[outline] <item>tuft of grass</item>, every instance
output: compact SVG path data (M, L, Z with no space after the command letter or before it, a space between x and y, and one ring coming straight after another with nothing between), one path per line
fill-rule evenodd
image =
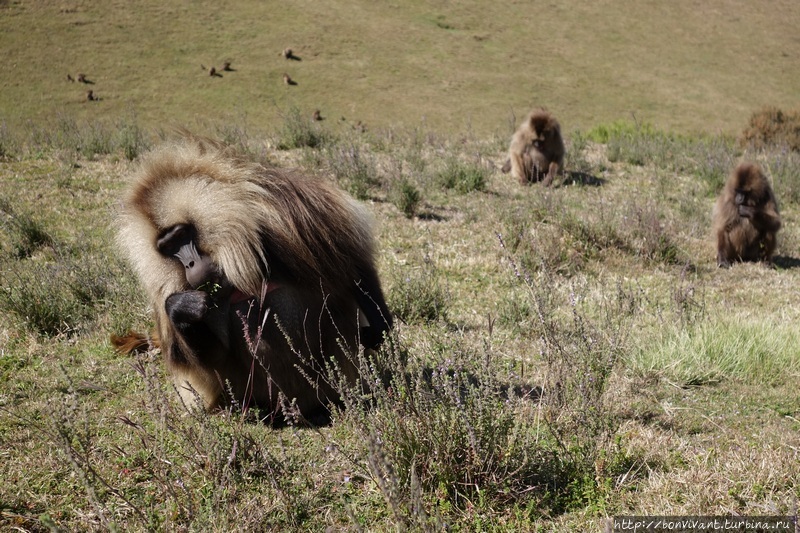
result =
M651 165L672 171L692 173L706 183L709 194L715 194L721 187L740 155L733 138L722 135L710 136L706 135L690 136L683 136L658 130L647 124L642 125L625 122L616 122L611 125L595 127L586 134L589 139L607 144L607 156L610 162L622 162L632 165L640 166Z
M584 134L579 131L574 131L569 138L569 145L566 151L565 163L565 167L571 171L576 172L588 172L592 169L592 165L586 160L586 151L590 139L588 135Z
M369 199L371 190L380 185L377 167L372 157L366 153L359 145L352 143L326 147L323 152L323 159L339 183L352 195L357 199L364 200Z
M497 319L499 324L510 328L517 334L524 334L528 332L529 328L529 322L533 316L534 310L529 298L525 292L513 288L508 291L507 297L502 301L498 311L498 315Z
M597 125L590 129L586 134L586 138L592 141L602 144L610 144L614 139L631 138L656 135L657 131L654 126L648 123L641 123L624 120L618 120L610 123Z
M283 117L283 124L281 129L278 133L277 147L281 150L288 150L300 148L320 148L333 141L332 135L324 130L317 124L307 117L303 116L298 108L294 107Z
M10 132L6 123L3 121L0 125L0 160L10 158L18 151L17 140Z
M571 276L581 270L589 258L602 248L608 246L608 241L617 241L612 228L605 218L589 221L575 215L559 197L547 191L541 194L529 197L527 205L519 209L506 211L503 216L504 232L501 238L522 267L530 271L545 270L555 272L563 276Z
M658 131L647 125L633 130L624 130L611 134L608 143L608 157L610 161L615 162L621 161L631 165L640 166L651 164L662 166L668 164L673 153L674 139L670 134Z
M118 260L100 261L96 259L96 247L90 243L82 242L72 246L57 242L38 220L31 216L13 209L7 200L0 199L0 229L7 233L12 253L7 257L0 256L0 273L4 282L0 290L0 309L14 315L39 334L50 336L77 331L96 319L101 310L108 311L107 301L126 300L122 293L128 286L119 278L121 267Z
M19 259L29 257L36 250L42 247L54 245L54 241L52 237L39 221L28 214L15 210L9 200L0 197L0 228L9 234L14 256Z
M393 204L404 214L406 218L414 218L421 200L421 193L405 176L397 180L393 186L390 196Z
M449 295L444 282L432 259L426 255L422 267L407 269L395 276L388 298L390 308L396 317L404 321L410 323L428 322L446 319L449 299Z
M687 261L675 241L674 234L665 221L663 214L658 211L651 201L642 205L631 207L629 212L623 217L623 235L626 242L622 245L638 257L653 262L667 264L682 264Z
M740 155L732 138L724 136L703 136L698 139L689 140L680 144L676 152L682 155L678 158L679 164L674 167L678 170L686 169L699 178L706 184L708 193L715 194L721 190L732 169L736 166L736 162Z
M784 147L783 149L778 149L767 151L764 164L765 168L771 177L774 190L781 203L785 202L800 203L800 152L791 150Z
M487 186L488 170L478 162L467 162L455 157L449 157L444 164L444 168L436 174L436 182L444 189L450 190L453 189L463 194L475 191L485 191Z
M140 154L148 150L150 145L142 128L134 121L125 121L118 126L117 140L116 144L122 152L124 156L128 161L132 161L137 158Z
M770 320L761 320L754 317L731 317L699 321L690 325L666 329L659 342L649 342L632 353L631 367L641 372L655 372L682 386L691 386L733 380L756 384L768 384L796 371L797 357L793 348L800 340L796 331L787 325L776 324Z
M503 215L504 231L502 235L505 242L521 266L530 271L546 270L554 272L561 276L572 276L581 271L590 260L606 256L610 252L619 251L649 262L673 265L687 263L687 257L678 244L675 230L665 220L665 216L650 201L621 210L601 197L590 201L591 208L574 209L549 192L529 198L525 208L509 211Z
M110 154L118 147L115 141L115 129L101 122L93 121L83 124L79 124L72 120L63 117L59 123L61 127L59 132L60 140L65 148L73 149L86 159L90 160L98 156Z
M0 308L15 315L36 332L46 336L52 336L80 331L96 320L101 313L109 311L108 301L122 302L121 290L125 286L114 278L114 269L109 269L109 265L80 259L75 254L57 246L52 252L44 257L31 258L24 261L0 265L5 282L0 292Z

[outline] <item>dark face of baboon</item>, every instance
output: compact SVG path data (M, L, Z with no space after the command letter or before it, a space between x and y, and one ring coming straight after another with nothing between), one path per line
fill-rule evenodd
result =
M777 243L776 235L781 226L781 221L776 200L769 182L758 165L751 163L742 163L731 174L714 207L713 224L717 247L717 265L724 268L737 261L761 261L770 263Z
M509 160L503 167L504 173L507 167L516 179L522 184L526 184L537 181L543 181L544 186L549 186L555 176L563 170L563 162L565 150L559 122L548 112L544 110L539 110L531 113L513 135L509 151Z
M125 200L118 242L137 272L155 313L157 335L168 368L184 400L192 403L197 396L208 409L234 401L243 406L256 405L275 414L280 411L282 397L295 402L302 415L311 416L339 398L325 371L335 360L343 377L352 385L361 384L355 357L361 346L369 350L377 347L392 324L376 271L370 219L362 206L326 181L265 166L240 157L223 145L191 137L161 148L145 157ZM113 340L118 347L130 349L142 344L140 336L129 335Z
M187 282L194 290L209 284L219 284L226 282L210 256L197 250L195 243L199 242L195 226L181 223L167 228L160 232L156 245L157 249L163 256L176 258L185 267L185 277Z

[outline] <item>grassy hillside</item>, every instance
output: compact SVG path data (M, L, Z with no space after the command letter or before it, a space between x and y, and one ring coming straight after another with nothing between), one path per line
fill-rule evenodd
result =
M507 131L509 118L541 104L558 114L567 130L586 129L602 122L633 117L673 131L738 132L751 112L767 104L790 108L798 106L800 41L795 36L800 19L800 5L790 0L700 2L562 2L534 8L527 2L507 2L501 10L493 2L473 1L444 4L433 2L290 2L279 5L255 1L166 3L143 0L105 4L75 1L8 1L0 4L0 46L6 53L5 75L0 78L0 119L14 128L28 120L51 120L54 115L112 119L132 116L149 125L227 120L265 130L293 105L309 116L318 107L329 121L361 121L372 128L424 126L447 134L470 129L481 134ZM200 66L220 65L230 59L236 71L211 78ZM85 73L94 85L67 82L67 74ZM290 46L303 61L287 61L278 54ZM286 71L299 85L286 87L281 80ZM102 100L87 103L85 90L92 89Z

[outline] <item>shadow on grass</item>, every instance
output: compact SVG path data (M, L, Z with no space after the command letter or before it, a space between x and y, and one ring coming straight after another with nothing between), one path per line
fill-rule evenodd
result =
M591 186L601 186L605 184L606 180L584 172L572 171L567 171L565 176L560 186L574 185Z
M426 221L430 221L441 222L447 220L447 217L442 216L431 211L424 211L426 212L421 212L416 215L416 218Z
M776 256L773 258L773 262L776 267L780 269L791 269L800 267L800 259L792 257L786 256Z

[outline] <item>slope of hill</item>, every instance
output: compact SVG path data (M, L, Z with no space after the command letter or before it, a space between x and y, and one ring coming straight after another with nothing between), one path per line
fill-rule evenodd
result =
M790 0L771 0L757 4L741 0L706 3L683 0L672 2L561 2L535 7L520 1L505 3L501 9L491 2L372 2L368 0L320 3L305 1L276 4L255 1L166 3L144 0L100 4L75 0L62 2L6 2L0 9L0 45L6 56L4 75L0 79L0 119L14 127L30 119L50 119L55 115L110 119L133 115L146 125L191 124L223 119L262 128L293 106L309 115L318 107L330 121L361 121L372 128L419 125L445 133L471 129L479 133L506 132L512 113L518 116L537 104L557 112L568 131L588 128L602 122L631 117L674 131L737 132L752 111L766 104L792 109L798 106L800 41L795 34L800 21L800 5ZM212 77L200 67L219 66L228 59L236 70ZM85 73L93 85L67 82L67 74ZM286 61L279 54L291 46L302 61ZM294 87L282 84L283 72L298 82ZM87 102L87 89L92 89L100 101Z

